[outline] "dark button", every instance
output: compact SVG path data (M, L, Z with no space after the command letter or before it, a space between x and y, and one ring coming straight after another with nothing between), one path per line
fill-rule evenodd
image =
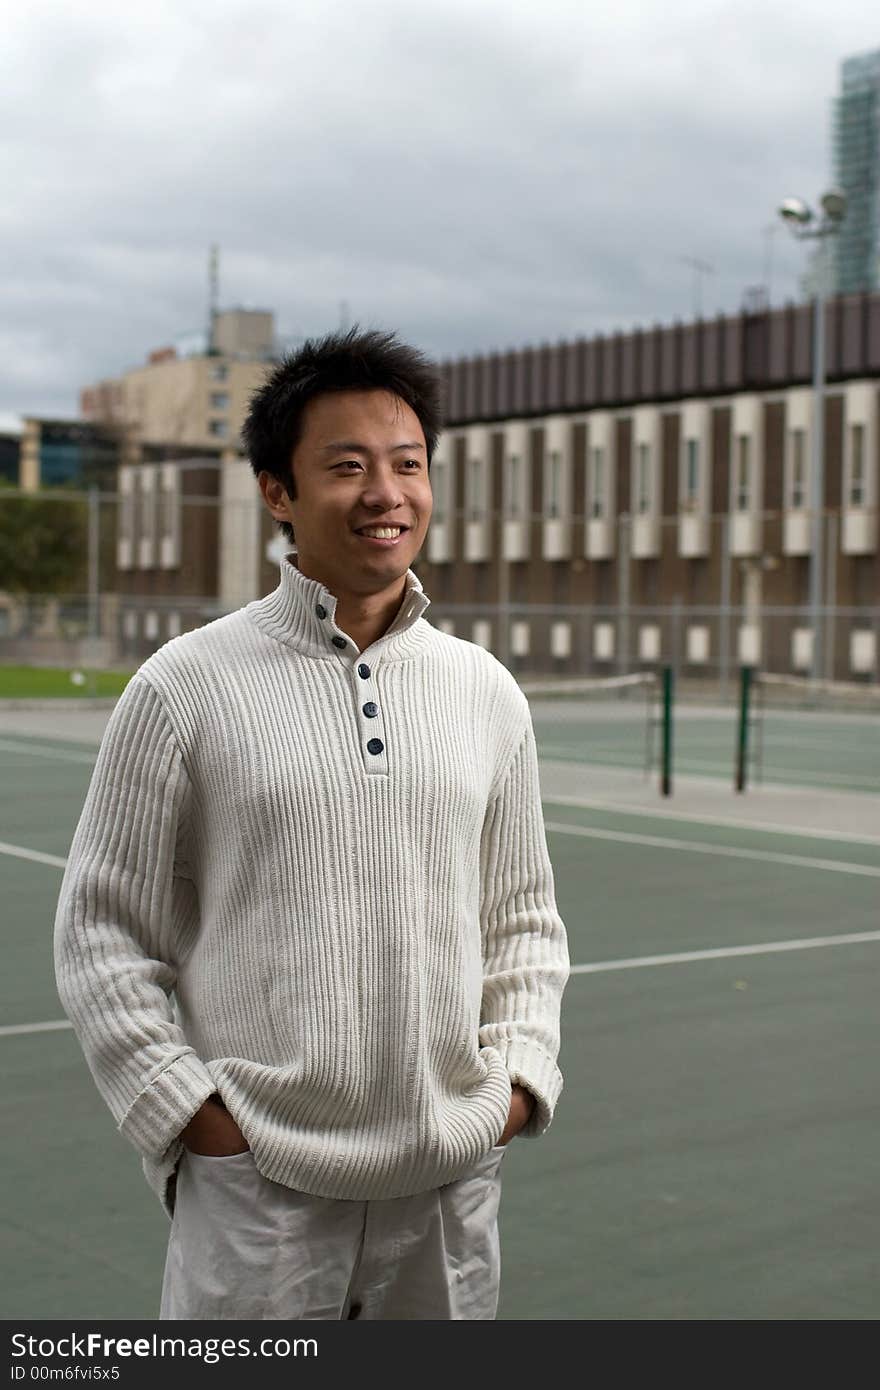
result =
M334 636L332 639L333 644L337 647L341 649L345 648L347 645L347 640L339 636Z
M377 738L374 738L368 741L367 748L371 754L379 754L384 750L384 746L381 740Z
M363 713L369 718L376 717L378 713L378 707L376 703L372 702L367 702L363 708Z
M362 679L367 679L370 675L370 667L362 662L358 667L358 672Z
M317 616L321 619L325 619L327 616L327 611L323 605L320 603L316 605L316 610Z

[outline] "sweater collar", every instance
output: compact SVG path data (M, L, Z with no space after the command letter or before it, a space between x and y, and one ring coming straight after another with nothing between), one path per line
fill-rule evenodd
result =
M283 644L307 656L340 660L345 664L353 665L369 652L374 659L399 660L413 656L423 645L428 635L420 619L430 603L417 576L410 568L406 573L406 591L399 610L389 628L365 652L359 652L352 638L336 624L337 598L321 582L304 576L299 570L297 552L291 551L280 561L280 582L277 588L262 599L249 603L244 610L260 629ZM342 647L333 638L346 639Z

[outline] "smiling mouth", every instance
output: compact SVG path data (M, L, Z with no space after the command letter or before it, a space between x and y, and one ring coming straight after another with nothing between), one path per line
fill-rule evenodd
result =
M369 526L357 529L355 533L366 539L383 539L388 541L397 540L411 528L401 525L399 526Z

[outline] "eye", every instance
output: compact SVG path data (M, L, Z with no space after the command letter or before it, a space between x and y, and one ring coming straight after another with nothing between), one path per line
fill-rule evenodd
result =
M406 459L406 464L412 465L416 469L421 469L421 464L420 460L414 459Z
M338 468L359 467L361 466L358 460L345 460L334 466L334 471Z

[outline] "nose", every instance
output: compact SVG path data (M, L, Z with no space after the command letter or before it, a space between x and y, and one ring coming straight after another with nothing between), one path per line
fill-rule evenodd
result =
M390 513L404 502L404 492L398 475L392 470L383 471L369 474L366 480L362 495L362 499L365 506Z

